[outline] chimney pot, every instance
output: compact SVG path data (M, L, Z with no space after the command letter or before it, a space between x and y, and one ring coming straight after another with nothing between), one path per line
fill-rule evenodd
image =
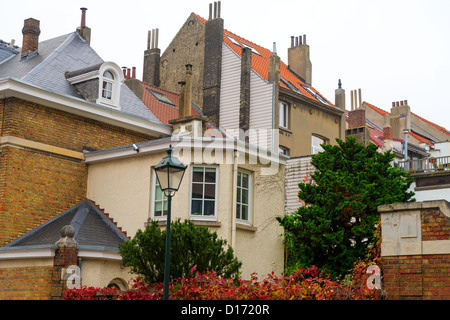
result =
M83 7L79 9L82 11L81 21L81 24L79 24L83 27L86 26L86 12L87 8Z
M130 79L130 68L127 68L127 72L126 79Z
M132 78L135 79L136 77L136 67L132 67Z

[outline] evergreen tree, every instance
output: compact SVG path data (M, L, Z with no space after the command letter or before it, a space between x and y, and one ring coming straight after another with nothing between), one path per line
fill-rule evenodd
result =
M218 276L229 277L238 277L240 273L240 268L242 264L238 259L234 257L233 249L227 245L226 241L219 238L216 232L210 232L207 227L195 226L192 221L188 220L181 222L179 219L171 223L170 271L170 278L173 279L181 277L190 277L192 268L196 265L196 271L200 272L215 271ZM160 228L157 221L153 221L143 230L138 230L133 239L122 244L119 249L124 265L131 267L131 272L137 274L147 283L164 282L165 248L166 231Z
M390 151L383 153L377 152L377 146L372 143L366 146L356 142L355 138L349 136L346 141L336 139L338 145L322 145L324 151L312 157L312 164L316 170L312 176L312 182L299 183L299 198L305 202L305 206L300 207L295 213L277 218L285 231L285 243L288 256L287 270L315 265L334 276L344 275L352 268L354 263L365 256L369 249L377 240L375 235L376 227L379 217L376 207L385 204L414 201L411 197L415 194L407 191L412 181L407 179L408 174L391 165L395 155Z

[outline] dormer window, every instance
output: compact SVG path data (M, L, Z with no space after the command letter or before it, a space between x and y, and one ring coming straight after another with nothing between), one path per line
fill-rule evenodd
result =
M78 93L85 99L92 102L117 109L120 109L120 92L122 83L124 80L124 76L120 67L116 64L112 62L105 62L85 68L69 72L66 72L65 76L69 83L74 86Z
M99 91L100 96L96 103L98 103L112 107L119 108L120 86L123 80L123 73L121 69L115 64L110 62L106 62L101 65L99 72L99 75L101 75L99 83L100 86Z
M113 74L109 71L105 71L103 74L102 96L102 97L109 100L113 99L112 98L113 88L114 82L114 78Z

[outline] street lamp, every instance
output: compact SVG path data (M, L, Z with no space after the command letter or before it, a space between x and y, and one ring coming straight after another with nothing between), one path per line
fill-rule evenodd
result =
M188 166L184 166L178 158L172 156L172 146L171 144L167 150L168 155L161 160L154 168L158 180L160 185L161 189L168 198L168 207L167 220L166 237L165 260L164 283L164 300L168 300L169 286L170 260L170 233L171 211L171 199L178 190L182 180L185 170Z

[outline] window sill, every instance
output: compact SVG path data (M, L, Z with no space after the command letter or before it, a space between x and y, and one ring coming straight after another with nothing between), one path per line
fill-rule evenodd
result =
M194 224L195 225L200 226L217 227L221 227L221 222L220 222L213 220L201 220L190 218L190 219ZM161 226L166 226L167 224L167 219L163 218L157 218L159 219L151 218L145 223L145 226L149 225L153 221L157 221L158 225ZM173 219L172 222L174 221Z
M236 228L242 230L250 231L255 232L257 231L257 227L252 226L252 225L236 222Z

